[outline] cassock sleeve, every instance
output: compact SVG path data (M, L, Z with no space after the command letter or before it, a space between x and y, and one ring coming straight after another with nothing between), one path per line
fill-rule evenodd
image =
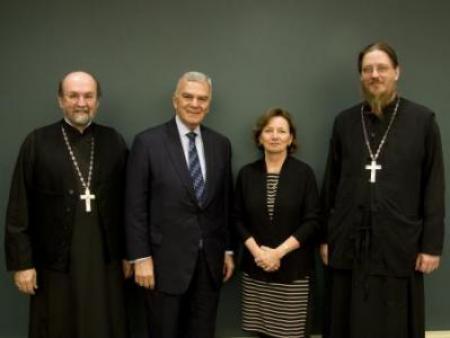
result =
M335 121L330 142L327 161L320 199L321 207L321 215L320 219L321 227L321 242L327 242L327 225L330 214L333 212L334 208L336 195L340 177L341 160L338 135L337 130L337 122Z
M127 259L126 251L125 230L125 219L124 214L125 204L124 195L125 197L126 167L127 161L129 153L127 144L123 138L120 134L116 132L118 138L118 142L120 145L120 149L122 154L120 164L121 169L119 174L121 179L120 189L121 203L122 208L121 219L123 221L122 225L120 229L121 239L121 246L120 250L121 250L120 254L122 259Z
M444 168L441 139L439 129L436 123L434 115L430 119L429 126L425 141L425 158L423 164L422 184L424 196L423 199L423 228L421 248L422 252L434 255L438 255L442 254L444 234L445 198L445 183Z
M149 183L151 179L150 167L148 151L146 146L139 136L134 141L128 158L126 178L125 209L125 222L126 246L127 258L131 260L152 256L152 251L149 232L150 232L148 219L150 219L148 204L150 197Z
M33 134L30 134L25 140L21 147L13 174L10 191L6 216L5 237L6 264L8 270L15 271L29 269L33 267L33 257L31 239L30 208L34 159L33 140Z

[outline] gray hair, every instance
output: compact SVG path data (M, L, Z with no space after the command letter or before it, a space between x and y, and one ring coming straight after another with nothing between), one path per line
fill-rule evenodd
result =
M185 73L178 79L177 86L176 85L175 95L177 95L178 94L179 86L182 80L198 82L204 82L208 83L211 93L212 91L212 82L211 78L207 75L203 73L195 71L190 71Z

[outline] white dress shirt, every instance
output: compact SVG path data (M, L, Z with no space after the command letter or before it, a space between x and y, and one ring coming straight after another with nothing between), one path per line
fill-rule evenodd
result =
M182 146L188 168L189 166L189 143L190 141L187 135L188 133L193 132L197 135L195 139L195 144L197 151L204 181L206 182L206 165L204 152L204 148L202 139L200 126L198 126L193 130L189 129L181 120L177 114L175 119Z

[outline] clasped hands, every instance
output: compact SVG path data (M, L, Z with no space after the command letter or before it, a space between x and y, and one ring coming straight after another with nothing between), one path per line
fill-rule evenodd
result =
M258 251L254 258L256 265L262 269L267 272L272 272L276 271L280 268L282 255L279 250L275 249L265 246L260 246Z

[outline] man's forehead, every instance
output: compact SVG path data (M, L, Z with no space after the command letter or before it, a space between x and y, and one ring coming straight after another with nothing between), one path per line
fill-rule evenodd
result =
M209 94L211 90L209 83L205 81L204 81L183 80L180 84L179 88L180 92L187 92L200 90L205 91L205 94Z
M373 62L380 63L388 63L393 64L393 62L387 53L381 50L374 50L365 54L362 60L362 64L371 63L375 63Z
M96 91L96 87L94 86L88 86L88 87L78 84L73 84L65 86L64 85L64 89L67 91L84 91L88 92L90 91L94 92Z
M82 90L87 91L96 91L97 86L95 81L92 77L87 74L85 74L85 76L74 74L70 74L64 79L62 84L65 90L70 91Z

